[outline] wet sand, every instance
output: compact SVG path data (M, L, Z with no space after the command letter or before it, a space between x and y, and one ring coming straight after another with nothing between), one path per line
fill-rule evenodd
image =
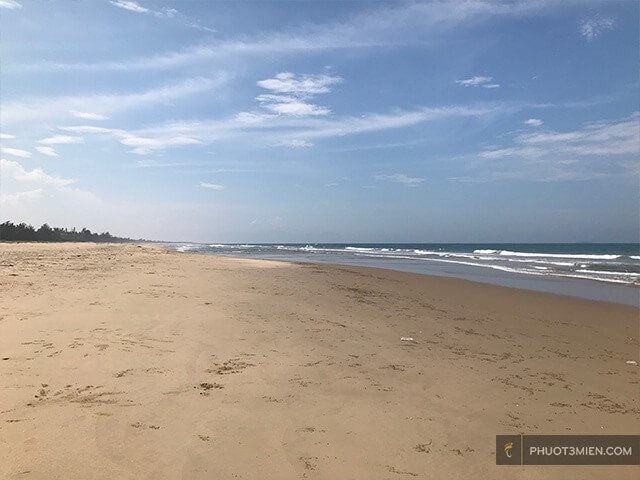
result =
M640 467L511 467L495 465L495 434L635 434L639 433L638 367L625 362L638 359L639 321L636 308L474 283L461 280L366 268L237 259L175 253L148 246L73 244L0 244L0 478L17 479L409 479L414 478L563 479L637 478Z

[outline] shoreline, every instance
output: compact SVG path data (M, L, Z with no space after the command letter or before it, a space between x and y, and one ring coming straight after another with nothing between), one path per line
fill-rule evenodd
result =
M635 434L639 430L638 367L625 362L638 360L638 316L633 307L384 269L191 255L146 245L66 244L0 244L0 352L0 443L5 453L0 469L2 478L110 478L199 479L222 478L309 479L410 478L550 479L636 478L638 467L554 466L505 467L495 465L495 434Z
M621 284L616 282L558 275L537 275L518 273L511 273L501 276L471 275L460 273L447 273L441 274L416 270L411 268L386 267L365 262L359 263L339 263L332 261L323 261L319 259L301 260L290 257L277 258L273 257L259 257L248 255L226 255L207 252L176 250L173 246L157 245L161 248L182 254L206 255L221 258L239 258L300 264L330 265L339 267L368 268L407 273L434 278L450 278L473 283L534 292L599 302L630 306L634 308L640 308L640 284ZM485 271L488 267L473 267Z
M472 286L488 286L499 290L516 291L523 293L533 293L537 295L548 296L567 299L573 299L582 301L607 304L611 306L622 306L631 308L637 311L637 308L633 305L604 300L600 300L585 298L553 292L544 291L501 285L453 276L437 275L425 273L418 273L390 268L322 262L308 262L293 260L287 260L269 259L265 258L257 259L249 257L235 257L220 255L200 253L177 252L181 254L194 255L205 255L217 258L235 258L247 260L255 260L263 262L289 263L299 266L311 265L318 266L324 266L338 268L351 268L355 271L359 270L368 271L392 272L405 274L412 276L426 277L432 281L437 281L441 279L446 279L451 280ZM595 280L585 279L585 281L596 284L607 283ZM638 289L638 295L640 295L640 285L634 284L628 287Z

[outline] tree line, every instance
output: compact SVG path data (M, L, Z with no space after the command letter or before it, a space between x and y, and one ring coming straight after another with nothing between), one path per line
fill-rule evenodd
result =
M66 228L52 227L45 223L40 228L36 229L32 226L25 223L15 224L8 221L0 224L0 241L24 241L47 242L126 242L133 241L132 239L113 236L108 232L98 233L94 233L85 227L78 231L74 228L70 230Z

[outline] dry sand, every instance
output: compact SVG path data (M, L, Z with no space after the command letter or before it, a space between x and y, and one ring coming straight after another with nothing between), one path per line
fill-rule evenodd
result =
M0 477L11 479L439 479L638 478L639 467L504 467L495 465L495 434L635 434L639 432L638 367L624 362L638 359L639 313L633 308L446 279L373 269L232 259L176 253L146 246L71 244L0 244ZM413 336L415 343L399 341L401 336Z

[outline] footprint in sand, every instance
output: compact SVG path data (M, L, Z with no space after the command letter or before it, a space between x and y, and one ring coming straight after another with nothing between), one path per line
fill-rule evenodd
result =
M133 428L140 429L144 429L144 428L156 430L158 430L162 427L155 425L147 425L141 422L135 422L130 424Z
M198 389L202 390L199 393L204 396L209 396L209 391L213 389L223 389L224 385L216 383L212 383L204 382L198 385L193 387L194 389Z
M207 369L206 372L210 373L214 373L218 375L234 374L238 373L247 368L255 365L250 363L244 362L237 358L233 358L224 362L223 364L214 363L214 368Z

